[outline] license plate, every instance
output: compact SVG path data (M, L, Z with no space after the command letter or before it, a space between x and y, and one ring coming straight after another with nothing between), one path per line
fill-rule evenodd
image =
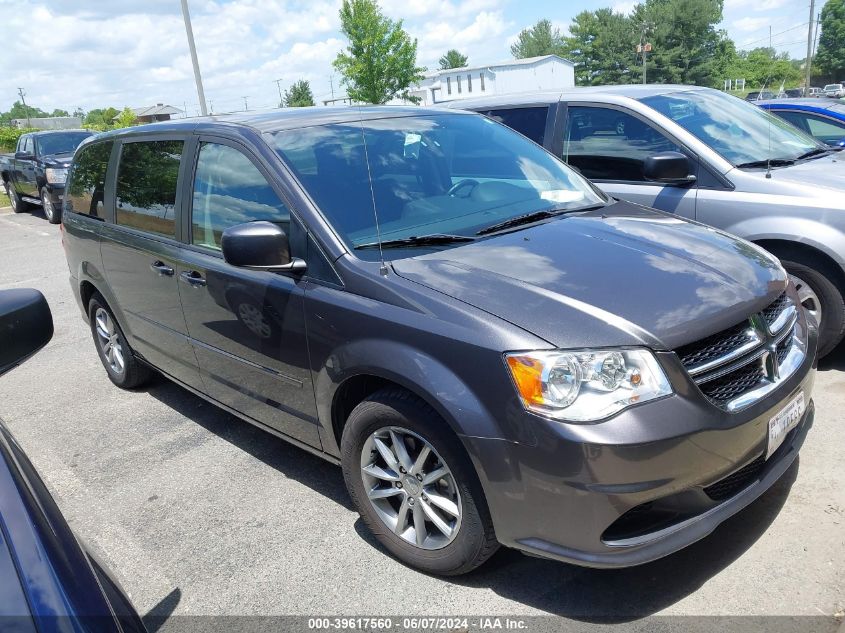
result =
M789 431L796 426L804 414L806 407L803 391L793 398L788 404L769 420L768 427L768 444L766 458L767 459L774 453L784 440Z

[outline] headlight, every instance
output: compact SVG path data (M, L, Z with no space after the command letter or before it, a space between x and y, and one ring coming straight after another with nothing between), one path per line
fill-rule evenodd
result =
M588 422L603 419L634 404L658 398L672 393L671 386L653 354L646 350L587 350L583 351L542 351L505 354L506 362L525 409L553 419L577 422Z
M46 168L45 173L47 182L51 184L62 184L66 183L68 170L65 168Z

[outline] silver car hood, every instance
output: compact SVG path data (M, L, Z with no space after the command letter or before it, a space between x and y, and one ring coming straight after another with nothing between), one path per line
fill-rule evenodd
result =
M725 177L742 185L737 189L761 193L786 195L820 199L825 200L825 206L845 208L845 155L845 151L783 167L771 168L771 178L766 178L766 170L747 170L735 168L727 173Z

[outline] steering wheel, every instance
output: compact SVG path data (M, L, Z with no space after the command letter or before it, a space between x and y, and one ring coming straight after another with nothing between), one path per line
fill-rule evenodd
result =
M460 197L468 198L471 193L472 189L479 185L479 181L472 179L465 179L453 185L448 191L448 195L456 197L457 192L465 188L469 188L469 189L466 195Z

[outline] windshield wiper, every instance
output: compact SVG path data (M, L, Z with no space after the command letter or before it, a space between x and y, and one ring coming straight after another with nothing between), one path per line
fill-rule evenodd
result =
M574 208L543 209L511 218L484 228L478 231L475 235L485 235L509 228L532 223L544 219L569 213L587 211L606 206L605 203Z
M738 168L750 168L765 167L769 166L774 167L780 167L792 165L795 163L795 159L788 159L774 158L776 159L754 161L738 164L735 166Z
M810 158L816 156L825 155L829 153L834 150L831 148L816 148L798 156L796 160L802 160Z
M361 249L367 249L382 248L395 248L447 244L474 241L476 237L450 234L428 234L430 235L411 236L406 238L387 240L380 243L374 242L361 244L354 247L356 250Z

